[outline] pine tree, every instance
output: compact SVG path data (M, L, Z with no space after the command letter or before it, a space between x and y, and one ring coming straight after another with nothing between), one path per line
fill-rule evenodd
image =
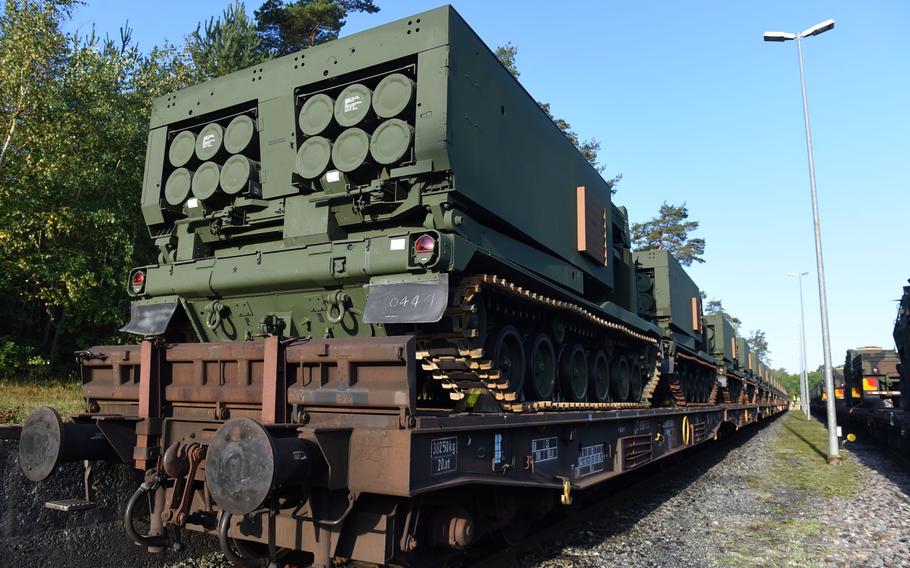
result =
M765 332L761 330L752 330L750 336L746 340L749 345L752 352L756 355L758 359L766 363L769 363L768 355L770 354L769 346L767 341Z
M336 39L341 29L345 25L348 14L355 12L377 13L379 9L372 0L298 0L287 3L282 0L266 0L254 14L258 24L258 31L264 47L276 55L284 55Z
M661 249L666 250L678 260L683 266L690 266L693 262L704 263L703 255L705 250L705 240L700 238L689 238L689 234L698 228L699 221L688 221L688 212L685 202L681 205L675 206L664 202L661 206L657 216L644 223L634 223L632 227L633 246L635 250Z
M516 79L520 76L520 72L517 66L518 47L510 42L505 44L497 47L494 53L499 60Z
M741 320L729 313L723 308L721 300L714 299L708 301L705 305L705 314L723 314L730 322L737 334L741 325ZM702 295L704 299L704 294L702 294Z
M198 24L196 30L187 37L187 51L195 70L194 77L197 82L220 76L258 64L270 56L259 35L256 24L247 16L244 3L237 1L225 9L221 17L209 19L205 24Z

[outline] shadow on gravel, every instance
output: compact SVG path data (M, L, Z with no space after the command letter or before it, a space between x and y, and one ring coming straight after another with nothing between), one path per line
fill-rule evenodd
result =
M848 451L860 463L882 475L897 486L903 492L905 496L910 497L910 461L890 448L873 440L867 441L858 441L848 445Z
M876 471L899 487L906 497L910 497L910 457L902 455L882 441L876 439L866 431L855 426L845 428L844 433L851 432L857 434L857 441L846 445L846 449L858 462L871 469ZM827 431L826 418L817 416L813 412L814 419L818 420Z
M827 461L827 454L821 450L818 446L804 436L788 425L784 423L784 427L813 450L817 454L823 459Z
M82 491L82 463L63 464L47 481L37 484L27 480L18 468L18 444L14 441L0 441L0 566L22 567L52 566L56 568L121 568L125 567L146 568L165 566L169 563L182 561L217 549L217 542L197 533L187 534L187 552L152 555L132 543L123 530L121 520L126 501L142 480L139 472L125 465L114 465L98 462L95 468L99 506L92 510L69 513L44 508L45 501L81 496Z
M738 431L713 443L707 443L675 456L669 457L605 483L602 487L577 494L577 503L595 503L581 515L579 526L586 522L596 527L596 541L604 541L615 535L628 531L642 519L685 490L706 472L724 460L733 449L746 443L783 415L778 415L746 429ZM593 544L588 531L581 527L565 536L557 547L552 543L542 543L541 547L521 556L518 566L529 567L559 557L562 553L562 545L581 546ZM652 542L653 546L658 547L660 542Z

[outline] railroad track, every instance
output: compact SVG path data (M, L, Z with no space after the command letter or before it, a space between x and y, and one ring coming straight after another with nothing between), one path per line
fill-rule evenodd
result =
M757 424L746 432L740 432L733 436L719 439L716 443L702 445L689 452L643 466L634 477L635 481L631 485L625 476L605 483L595 489L575 494L575 503L537 521L533 529L515 543L502 548L502 543L482 543L469 555L456 560L451 558L427 568L453 568L457 566L469 568L504 568L521 566L522 559L579 530L585 522L604 517L606 513L657 493L665 494L668 498L677 494L680 490L703 474L705 470L721 462L731 449L747 442L773 421L769 420Z

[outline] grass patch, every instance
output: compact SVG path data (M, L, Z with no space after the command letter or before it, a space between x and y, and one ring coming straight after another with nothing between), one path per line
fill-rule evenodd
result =
M751 520L737 538L741 541L736 547L717 560L719 565L734 568L744 568L774 566L801 568L822 565L818 544L823 536L823 527L816 521L801 519L791 519L779 520L774 517L760 517Z
M767 471L759 471L746 480L744 487L763 507L760 515L738 517L722 529L735 544L716 559L718 565L739 568L774 566L824 566L828 548L827 542L828 528L817 521L807 517L806 512L824 506L827 500L850 498L860 489L861 468L848 452L842 452L843 462L836 466L826 464L827 431L817 420L807 421L801 413L792 412L780 419L778 435L770 449L774 456Z
M858 489L861 475L860 467L846 452L842 452L844 460L840 465L830 466L826 463L827 439L827 430L816 420L807 421L797 413L791 413L784 417L780 435L776 441L774 448L775 459L770 471L764 478L759 480L759 486L768 490L785 489L810 494L807 496L835 497L848 498L854 495Z
M0 423L21 423L30 412L41 406L52 406L64 417L85 411L81 388L81 382L77 380L22 380L0 379Z

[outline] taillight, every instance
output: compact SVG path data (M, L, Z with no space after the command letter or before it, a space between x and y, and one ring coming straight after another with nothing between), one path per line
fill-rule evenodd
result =
M144 290L145 278L145 274L143 270L138 270L133 273L131 279L131 283L132 289L135 294L140 294Z
M423 235L415 241L414 248L415 253L422 254L426 254L431 253L435 250L436 242L432 236L428 235Z

